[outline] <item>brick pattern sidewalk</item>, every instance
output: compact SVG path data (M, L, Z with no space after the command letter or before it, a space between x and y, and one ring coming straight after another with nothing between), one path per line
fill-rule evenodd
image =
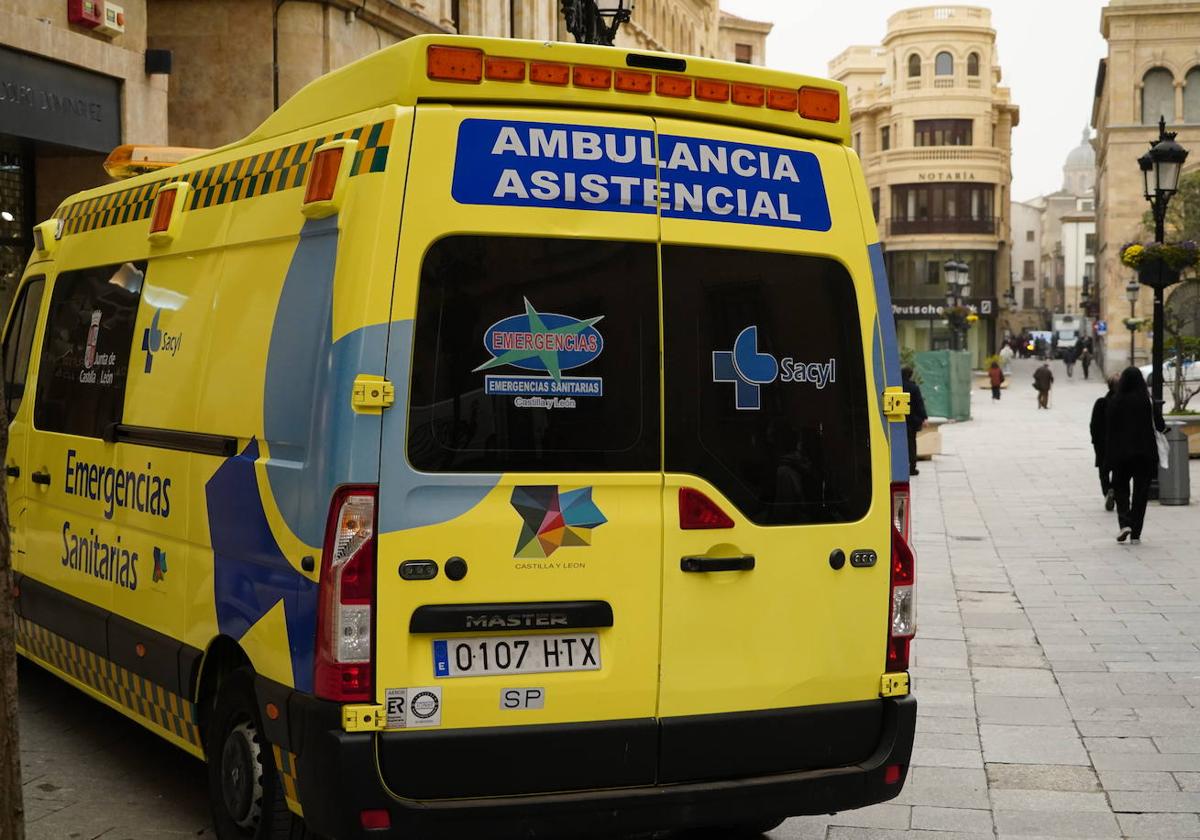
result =
M1103 382L1069 378L1057 362L1050 411L1038 411L1031 383L1032 363L1019 363L999 403L983 390L973 396L973 422L942 427L944 455L922 466L914 480L914 525L918 555L918 628L913 674L920 712L912 770L905 791L892 803L834 816L790 820L771 837L830 840L1036 838L1200 838L1200 512L1190 507L1150 507L1142 546L1118 546L1116 515L1104 511L1087 430L1093 401L1103 393ZM1194 500L1200 489L1200 460L1189 464Z

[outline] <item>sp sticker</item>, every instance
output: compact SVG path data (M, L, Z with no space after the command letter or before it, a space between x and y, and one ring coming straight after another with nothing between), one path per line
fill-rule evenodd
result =
M545 698L545 690L541 688L510 688L502 690L500 704L501 710L540 710L544 708Z
M390 688L385 690L385 703L386 725L388 729L417 728L439 726L441 722L442 700L442 691L440 687L421 687L417 688Z

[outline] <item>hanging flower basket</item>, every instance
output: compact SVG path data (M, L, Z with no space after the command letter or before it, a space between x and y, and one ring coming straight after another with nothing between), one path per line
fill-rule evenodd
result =
M1136 270L1140 283L1158 289L1164 288L1180 281L1181 273L1200 262L1200 250L1192 240L1176 243L1129 243L1121 249L1121 263Z

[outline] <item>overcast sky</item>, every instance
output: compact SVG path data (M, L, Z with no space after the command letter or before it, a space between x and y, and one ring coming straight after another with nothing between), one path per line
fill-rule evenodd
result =
M1002 77L1020 111L1020 123L1013 133L1013 197L1021 201L1061 188L1061 168L1067 153L1079 143L1084 126L1089 124L1098 61L1106 55L1106 45L1099 32L1099 18L1106 0L998 0L988 5L992 10ZM775 23L767 44L767 63L772 67L820 76L828 75L828 61L850 45L878 45L885 34L887 17L898 10L936 4L896 0L721 0L722 8L736 15Z

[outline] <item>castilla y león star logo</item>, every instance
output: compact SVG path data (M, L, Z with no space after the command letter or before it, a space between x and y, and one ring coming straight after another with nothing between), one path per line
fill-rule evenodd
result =
M516 558L544 559L561 547L591 545L591 531L608 521L592 500L592 487L586 487L560 493L558 486L518 486L513 489L511 503L524 521L515 551Z

